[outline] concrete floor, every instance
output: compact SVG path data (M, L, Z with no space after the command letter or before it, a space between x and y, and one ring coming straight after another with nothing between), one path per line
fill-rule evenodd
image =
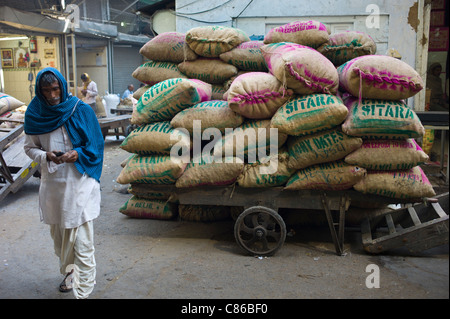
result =
M130 155L119 148L121 140L107 139L104 171L102 177L102 214L95 222L95 238L97 269L97 284L90 299L178 299L183 302L171 311L179 312L182 306L195 299L207 299L214 303L224 299L449 299L449 273L448 244L415 254L411 254L402 249L379 255L368 255L362 248L360 232L354 228L347 230L345 236L345 256L337 256L327 226L287 225L290 233L281 249L273 257L261 258L246 255L238 246L233 236L233 220L207 223L172 220L168 221L128 218L117 211L131 196L124 191L125 187L114 182L121 169L120 163ZM62 294L56 289L62 278L58 271L58 261L54 254L48 226L39 222L38 199L39 178L32 178L15 194L9 194L0 204L0 299L74 299L72 293ZM367 288L366 281L373 273L366 270L369 265L375 265L379 268L380 288Z

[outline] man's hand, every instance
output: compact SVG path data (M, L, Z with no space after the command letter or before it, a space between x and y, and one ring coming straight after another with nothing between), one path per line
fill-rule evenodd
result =
M63 152L58 151L46 152L47 156L47 160L52 161L57 164L68 163L73 163L78 159L78 155L77 151L73 150L71 150L61 155L59 154Z

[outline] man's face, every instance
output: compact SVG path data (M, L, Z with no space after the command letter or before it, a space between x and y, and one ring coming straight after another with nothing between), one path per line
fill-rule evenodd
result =
M53 106L59 104L61 100L61 91L58 80L56 81L51 84L47 86L43 86L41 87L41 91L44 96L49 104Z

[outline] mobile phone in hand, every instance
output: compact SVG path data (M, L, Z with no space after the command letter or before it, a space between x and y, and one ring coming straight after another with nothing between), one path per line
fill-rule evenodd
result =
M55 155L58 156L58 157L63 155L64 154L66 153L59 151L61 152L54 152Z

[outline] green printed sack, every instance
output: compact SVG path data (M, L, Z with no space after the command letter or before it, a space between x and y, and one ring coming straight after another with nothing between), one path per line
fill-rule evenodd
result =
M183 174L178 179L174 185L179 188L213 185L230 185L234 183L241 172L244 165L243 161L238 158L230 157L221 158L217 160L212 156L204 156L198 155L193 157L191 161L187 166Z
M179 161L172 161L170 155L156 155L142 156L135 154L127 163L118 176L116 181L120 184L138 183L157 184L174 184L178 178L182 175L187 165Z
M154 61L165 61L179 63L186 60L194 60L198 57L187 44L185 41L185 34L177 32L165 32L156 36L143 45L139 51L139 53L148 59Z
M199 103L180 112L173 117L170 123L174 128L186 128L192 135L194 127L194 123L198 123L201 132L208 128L217 128L223 133L226 128L233 128L237 127L243 123L244 119L240 114L233 112L226 101L216 100L207 101ZM193 122L195 121L199 121L201 122Z
M358 136L367 139L398 139L415 138L423 136L425 132L424 128L415 112L400 101L362 99L360 104L356 98L348 98L345 102L349 110L349 114L342 125L342 131L349 135Z
M223 85L219 84L212 84L212 93L211 100L224 100L223 96L226 91Z
M301 136L289 136L287 142L287 146L290 158L289 163L289 168L301 169L312 165L344 159L345 156L357 149L362 145L362 139L357 137L352 137L347 135L338 129L334 129L329 131L319 132L311 135Z
M264 44L284 42L291 42L315 48L328 41L330 32L326 26L320 22L313 20L308 21L295 21L272 29L264 36Z
M353 59L345 63L337 68L339 76L339 84L342 90L348 92L352 95L359 98L375 99L396 100L406 99L413 96L423 89L424 85L422 78L414 68L399 59L390 56L376 55L365 55Z
M228 64L217 58L199 58L192 61L184 61L178 65L179 69L190 78L198 79L211 84L222 84L233 76L234 76L239 72L235 66Z
M371 55L375 54L377 49L376 44L372 38L367 33L356 31L343 31L335 34L331 34L328 42L320 46L317 50L330 60L335 66L339 66L354 58L365 55Z
M364 168L372 170L401 170L410 169L427 161L429 157L421 148L414 139L407 139L405 140L365 140L360 148L349 154L345 158L345 163L357 165Z
M317 51L307 46L286 42L268 44L261 47L261 49L270 73L274 75L284 86L291 89L298 94L308 94L317 93L336 94L339 84L338 74L335 66L325 57Z
M171 193L163 192L155 192L145 186L147 186L150 184L138 184L134 183L129 185L127 189L128 193L134 195L139 198L150 199L154 199L168 201L170 197L171 198L173 197Z
M4 93L0 92L0 115L9 111L11 111L16 109L24 105L24 103L9 95Z
M436 196L435 192L431 184L420 166L416 166L408 170L386 171L369 171L366 177L356 184L354 185L354 189L365 194L374 194L392 198L405 199L417 199L419 202L421 198Z
M365 178L366 170L357 166L347 164L341 160L339 161L329 162L315 165L298 170L289 180L286 185L285 189L294 190L302 190L306 189L321 190L344 190L352 188L358 182Z
M139 125L160 121L167 121L172 119L174 115L183 110L198 103L211 100L211 85L200 80L192 79L174 78L159 83L149 88L141 97L132 113L131 123Z
M176 217L178 213L178 209L177 205L163 200L151 199L153 200L137 197L138 196L133 196L119 209L120 213L132 218L147 219L156 219L167 220Z
M267 119L272 117L275 113L294 93L291 89L285 89L280 81L276 77L269 73L259 72L248 72L237 77L232 83L227 93L227 100L231 109L235 112L249 119Z
M169 121L163 121L143 125L132 131L124 140L119 147L128 152L143 155L161 155L165 154L169 156L172 146L178 143L179 146L190 150L190 137L186 134L179 130L178 130L171 126Z
M274 141L279 144L272 146L273 149L276 145L277 149L284 145L287 139L287 134L280 134L275 130L270 128L270 120L266 119L264 120L245 120L243 124L233 130L225 131L225 134L221 140L216 143L222 143L214 146L218 148L221 148L223 156L236 156L242 159L248 160L249 157L253 162L253 157L257 158L259 150L263 150L266 154L267 149L271 147L271 136Z
M192 50L197 54L204 57L218 57L223 53L229 51L243 42L250 41L250 39L245 32L236 28L221 26L203 26L193 28L187 31L185 39Z
M296 136L312 134L321 131L331 129L341 124L345 119L348 114L348 110L341 99L336 96L328 94L312 94L293 97L287 103L280 107L271 120L271 127L276 128L282 133Z
M132 72L132 76L136 79L145 84L150 85L154 85L162 81L174 78L187 78L178 68L178 64L173 62L161 61L149 61L141 65Z
M223 53L219 56L221 60L236 67L240 70L247 71L268 71L267 66L261 51L260 48L264 45L263 41L248 41L240 44L231 50L227 52Z
M276 172L269 174L263 174L261 168L264 167L268 167L269 165L273 165L272 160L265 163L258 161L255 163L251 163L245 164L243 172L238 176L237 181L240 187L271 187L284 185L296 170L288 167L288 163L289 157L287 150L284 148L280 149L278 154L274 154L272 157L277 157L276 168Z
M178 207L178 214L181 220L199 222L205 222L225 220L231 218L230 211L230 206L200 205L189 205L179 204Z

